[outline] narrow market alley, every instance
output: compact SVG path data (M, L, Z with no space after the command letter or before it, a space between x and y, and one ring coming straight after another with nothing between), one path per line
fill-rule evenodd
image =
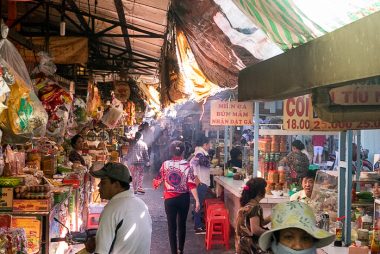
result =
M144 178L144 188L146 192L144 195L137 195L146 203L149 208L153 223L153 227L151 249L151 254L170 254L170 249L168 237L166 214L165 213L162 187L157 190L154 190L151 185L153 176L145 173ZM234 250L233 235L231 231L230 243L231 247L230 250L226 250L222 245L214 245L212 250L206 252L204 241L205 234L197 235L194 232L193 223L191 215L191 211L189 211L187 225L187 230L185 247L184 252L191 254L209 253L212 254L231 254L236 252Z

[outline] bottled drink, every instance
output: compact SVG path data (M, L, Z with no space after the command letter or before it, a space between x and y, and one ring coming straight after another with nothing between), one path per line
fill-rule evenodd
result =
M371 254L380 254L380 250L379 235L379 230L377 227L373 230L373 234L371 244Z
M336 225L336 235L334 243L334 246L340 247L342 246L342 242L343 224L342 220L346 217L344 216L337 218Z

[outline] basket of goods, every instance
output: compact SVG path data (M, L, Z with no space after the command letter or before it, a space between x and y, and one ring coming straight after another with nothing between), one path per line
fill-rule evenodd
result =
M50 186L47 184L44 185L27 186L23 186L17 187L14 190L16 199L46 199L50 198Z

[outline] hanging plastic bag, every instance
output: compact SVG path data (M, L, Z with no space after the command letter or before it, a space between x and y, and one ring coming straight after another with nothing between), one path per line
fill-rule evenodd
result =
M2 37L0 41L0 57L5 60L10 67L17 73L19 77L25 81L25 83L28 87L28 88L32 90L32 83L26 66L22 58L17 49L7 38L8 33L9 29L2 21L0 26L1 28L1 35Z
M15 143L24 142L33 137L44 136L46 131L47 114L41 103L33 91L31 80L24 62L17 50L11 42L6 39L8 29L2 22L1 27L1 32L2 38L0 41L0 64L6 68L10 76L3 76L4 80L10 79L14 77L14 84L10 88L9 98L7 99L5 104L8 108L1 112L0 119L0 126L4 132L3 137L3 142L10 143Z
M101 120L108 128L115 128L117 124L123 115L123 111L114 107L111 107L109 110L104 113L104 115Z
M36 74L42 73L46 75L47 76L52 76L56 73L57 69L57 68L53 61L53 58L49 56L47 52L40 51L37 55L39 58L39 65L36 67L34 69L31 73L31 76L38 75Z

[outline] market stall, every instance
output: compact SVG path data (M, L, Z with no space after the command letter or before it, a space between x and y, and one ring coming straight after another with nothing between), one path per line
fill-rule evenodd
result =
M235 227L235 223L238 209L240 208L240 198L243 186L245 182L241 180L235 180L231 177L220 176L216 176L214 179L216 183L216 191L217 197L222 197L226 206L229 211L230 221L232 227ZM285 202L289 200L289 195L281 196L277 196L270 194L266 194L264 199L261 200L260 203L263 208L264 213L264 217L271 214L271 210L273 206L279 203Z

